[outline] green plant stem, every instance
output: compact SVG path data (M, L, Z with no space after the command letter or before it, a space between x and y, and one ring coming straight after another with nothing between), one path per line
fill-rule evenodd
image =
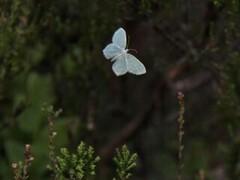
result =
M23 175L22 180L27 180L29 176L28 177L28 173L27 171L30 165L31 165L31 161L34 159L31 154L30 147L29 143L28 145L27 143L25 146L25 154L24 152L25 156L25 159L23 169Z
M55 151L54 139L56 135L56 133L53 128L53 118L49 117L48 117L49 133L49 148L50 150L49 155L50 163L52 170L51 175L53 179L54 180L56 180L56 162L55 153L54 149Z

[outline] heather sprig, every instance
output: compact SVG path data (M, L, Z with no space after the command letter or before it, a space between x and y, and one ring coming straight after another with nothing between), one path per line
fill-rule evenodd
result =
M68 149L66 148L61 148L61 155L56 157L56 169L57 177L61 179L65 178L74 180L79 179L87 178L91 176L95 175L95 170L96 164L100 161L100 157L94 155L94 150L92 146L87 147L85 143L81 142L77 148L77 153L70 153Z
M24 156L25 154L25 159L24 163L21 161L17 162L19 163L14 163L13 162L12 167L14 174L14 179L17 180L27 180L29 177L28 173L28 169L31 165L31 164L34 159L34 157L32 155L31 150L31 146L28 144L25 145L25 149Z
M116 172L118 176L118 178L114 178L114 180L118 179L121 180L126 180L130 178L132 174L129 172L136 166L136 162L137 154L135 153L131 154L126 145L123 145L121 149L119 150L117 147L116 151L116 155L113 159L117 167L116 170Z
M179 117L177 121L179 126L178 133L178 174L177 179L180 180L182 179L182 170L184 166L183 159L183 152L184 148L183 141L184 130L184 126L183 126L185 121L184 117L185 109L184 94L182 92L178 92L178 99L180 107L179 113Z
M52 178L55 179L56 179L56 163L55 150L55 146L54 141L57 134L58 133L54 131L54 120L59 116L62 111L62 109L55 111L54 110L53 106L45 104L43 104L42 111L46 113L48 121L49 137L48 136L49 142L49 156L50 164L46 167L50 170Z

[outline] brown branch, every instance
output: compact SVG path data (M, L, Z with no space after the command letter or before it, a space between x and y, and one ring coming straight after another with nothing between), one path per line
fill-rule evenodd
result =
M212 77L210 73L208 72L200 72L195 74L190 77L183 80L180 80L176 82L171 84L170 86L174 93L181 91L185 92L190 91L197 88L210 81Z
M100 149L99 154L101 155L102 159L102 164L106 163L112 156L116 148L135 135L149 120L153 111L157 105L156 103L159 103L161 95L161 89L165 88L166 84L168 84L167 82L174 80L177 77L182 73L184 72L186 68L188 68L189 65L187 61L181 61L181 63L170 69L166 72L164 78L159 81L161 82L157 83L153 83L156 84L153 90L152 96L150 101L148 102L150 103L146 103L145 108L139 113L133 119L130 123L126 125L126 127L122 129L118 136L111 142L105 145Z
M111 157L116 148L122 144L128 139L134 135L141 127L151 115L151 113L153 109L153 104L149 103L142 112L137 115L136 116L119 134L115 139L114 141L102 147L101 151L100 149L100 154L103 160L105 160Z

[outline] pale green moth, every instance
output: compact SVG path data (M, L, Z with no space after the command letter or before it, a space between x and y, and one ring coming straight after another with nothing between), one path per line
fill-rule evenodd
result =
M112 63L114 61L112 68L113 72L118 76L124 75L128 72L137 75L145 74L146 72L145 66L135 57L132 55L128 53L129 49L126 49L126 42L127 44L126 34L125 30L122 28L120 28L114 32L112 39L112 43L108 44L103 50L103 53L106 59L111 59Z

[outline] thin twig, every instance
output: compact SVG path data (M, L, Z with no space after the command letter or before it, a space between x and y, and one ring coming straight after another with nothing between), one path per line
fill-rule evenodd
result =
M180 107L179 116L179 117L177 121L179 125L178 134L179 147L178 152L178 173L177 180L181 180L182 178L182 170L184 166L183 159L183 151L184 147L183 142L184 129L183 129L184 127L183 126L185 121L184 118L185 109L184 94L182 92L178 92L178 99Z
M23 168L23 175L22 180L27 180L29 176L27 171L31 164L31 163L34 159L34 158L31 153L31 148L30 144L26 144L25 147L25 151L24 156L25 154L25 160Z
M55 120L51 117L48 117L49 134L49 150L50 148L49 157L52 170L52 173L51 173L53 180L57 179L56 178L56 169L55 171L56 164L55 153L55 149L54 138L55 138L57 134L54 130L53 125L53 120Z

